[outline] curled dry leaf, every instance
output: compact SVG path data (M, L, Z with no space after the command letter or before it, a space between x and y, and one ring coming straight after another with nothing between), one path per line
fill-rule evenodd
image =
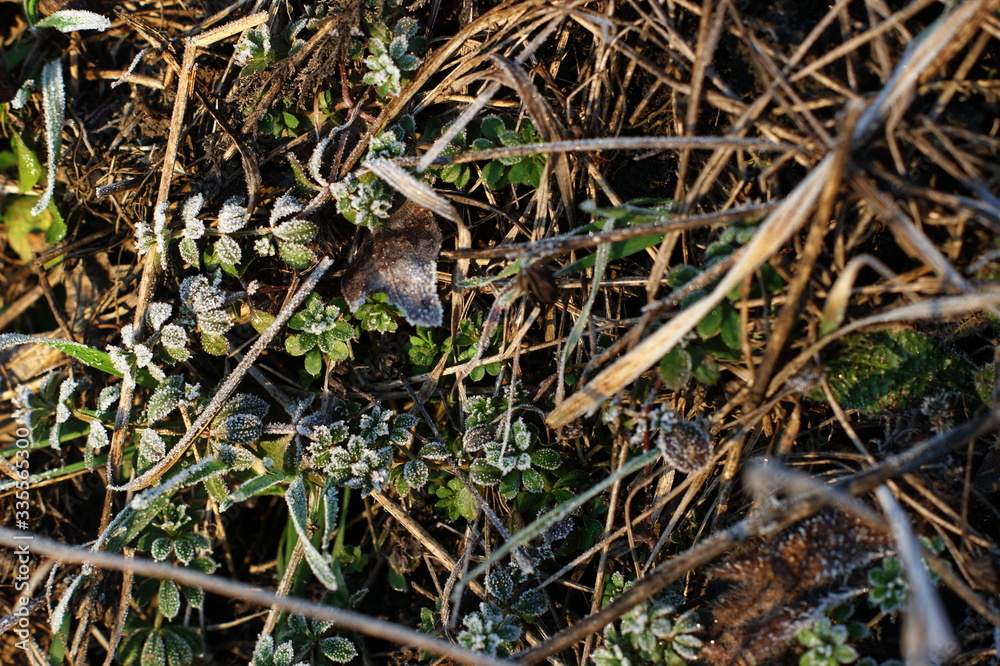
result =
M443 318L443 310L436 288L436 262L442 241L441 231L431 212L408 200L363 241L354 259L346 269L342 284L343 295L353 313L371 293L384 292L392 304L398 307L411 325L440 326Z

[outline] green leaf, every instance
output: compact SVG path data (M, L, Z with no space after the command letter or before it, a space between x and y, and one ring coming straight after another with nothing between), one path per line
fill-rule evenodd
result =
M299 243L289 242L279 242L279 254L283 261L291 267L300 270L308 268L313 263L317 260L316 254L306 246Z
M485 486L493 486L499 483L503 479L499 469L484 460L480 459L473 462L469 471L469 477L472 482L478 485Z
M352 641L342 637L335 636L322 639L320 642L320 651L330 660L337 663L347 663L353 660L357 655L357 651Z
M202 333L201 338L202 346L206 353L216 356L226 356L229 352L229 345L228 341L224 336L206 333Z
M39 0L24 0L24 6L29 25L34 26L39 20L41 16L38 6L39 4Z
M508 184L508 180L506 176L506 169L504 165L497 160L493 160L482 167L481 172L481 177L483 181L490 189L495 191L503 188Z
M675 347L663 356L659 364L659 372L665 386L672 390L678 390L684 387L692 377L693 365L691 355L685 348Z
M391 565L387 567L387 579L391 587L398 592L406 592L409 587L405 576L394 569Z
M318 229L314 223L304 220L298 219L293 219L282 223L273 231L274 235L281 240L302 243L310 242L314 239Z
M51 215L52 220L45 234L45 241L50 245L54 245L65 239L67 232L67 228L64 219L58 210L54 201L50 201L46 211ZM46 263L46 268L50 265Z
M726 305L720 332L723 343L730 349L734 351L740 351L742 347L742 338L741 340L742 327L741 318L739 312L733 307Z
M489 139L496 144L499 142L501 134L505 133L507 130L503 119L494 115L483 117L480 126L480 131L483 136Z
M521 478L525 488L527 491L535 493L540 493L544 491L544 480L541 474L537 471L533 469L526 469L521 472Z
M189 666L193 663L194 657L194 651L190 643L182 636L175 632L175 627L166 627L161 631L165 646L166 655L170 666ZM191 588L183 588L186 590Z
M273 323L275 316L262 310L253 309L250 314L250 322L252 326L257 333L262 333Z
M64 33L85 30L97 30L102 32L110 27L111 23L109 19L99 14L84 10L60 10L33 24L36 30L44 28L54 28Z
M614 261L642 251L649 247L659 244L664 238L664 234L653 234L648 236L644 236L611 244L608 256L608 261ZM591 268L595 265L597 253L591 253L555 272L554 276L558 277Z
M323 357L322 353L319 349L314 348L305 355L304 364L304 368L307 373L314 377L318 377L321 373L323 368Z
M46 338L15 333L0 334L0 349L22 344L43 344L57 349L87 365L107 374L119 377L123 376L114 367L107 353L79 343L63 340ZM155 388L160 384L145 372L140 372L137 378L137 382L144 386Z
M328 562L328 557L319 552L310 541L310 533L308 525L308 503L305 485L301 476L296 476L286 489L285 496L286 502L289 508L289 514L298 537L306 560L317 579L330 591L336 591L338 587L336 576Z
M234 492L230 495L230 499L235 503L241 502L249 498L265 492L276 485L293 479L297 475L291 474L276 474L264 473L245 482Z
M561 465L562 460L556 452L550 449L545 449L531 453L532 466L551 471L556 469Z
M161 580L158 599L159 601L158 606L161 613L166 617L171 619L177 616L180 609L180 594L177 584L170 580Z
M34 261L34 252L47 249L41 240L55 221L48 208L43 209L36 215L33 211L40 198L33 196L12 197L4 207L2 220L6 229L10 245L24 263L29 264Z
M35 152L28 148L18 132L14 131L9 135L17 157L19 178L18 185L20 193L26 193L32 190L39 180L43 172L42 167Z
M522 160L512 166L507 174L508 179L511 183L529 186L535 188L539 186L543 169L542 164L532 158Z
M150 631L143 645L140 661L143 666L166 666L166 655L165 646L162 637L158 631Z
M718 334L721 330L724 314L722 304L720 303L714 307L711 311L702 318L696 326L696 332L701 338L706 340L713 337Z

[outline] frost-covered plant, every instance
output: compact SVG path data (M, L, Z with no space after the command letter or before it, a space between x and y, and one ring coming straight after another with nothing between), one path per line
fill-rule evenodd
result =
M855 662L859 655L853 647L847 644L850 634L847 626L839 624L833 624L830 619L824 616L816 620L811 628L801 630L797 636L799 643L808 649L799 659L800 666L836 666Z
M355 338L355 330L341 316L341 310L337 305L324 303L315 292L308 297L302 310L291 318L287 325L289 329L301 332L287 336L285 343L286 351L295 356L305 356L305 370L316 377L322 369L323 360L332 365L349 358L350 352L348 342Z
M604 631L604 644L593 653L594 663L600 666L625 666L631 664L663 664L675 666L696 660L704 642L696 635L702 628L693 610L678 614L674 605L665 600L652 603L643 602L634 607L621 618L618 630L611 624Z
M416 20L407 17L398 20L391 34L382 23L375 22L371 27L372 37L368 43L368 49L371 55L363 61L369 72L363 77L363 82L375 86L380 97L384 99L399 94L403 84L405 73L416 70L422 60L411 52L419 48L421 40L416 37L419 27Z
M546 488L543 472L557 469L561 464L561 458L554 450L541 448L538 435L519 417L511 424L505 437L499 435L492 426L484 426L464 439L465 449L467 453L481 453L470 468L470 478L475 483L487 486L500 485L500 493L511 499L523 488L529 492L540 493ZM477 433L485 437L475 437Z
M314 223L303 219L287 219L304 208L304 204L288 192L277 199L272 206L267 227L248 227L251 218L240 197L230 197L219 210L215 227L209 230L199 216L205 200L200 193L187 199L181 208L180 215L183 224L179 249L184 261L196 267L202 266L198 241L210 234L217 238L210 244L211 254L225 272L234 275L239 273L238 267L253 256L265 257L274 255L276 245L278 256L292 268L303 269L316 261L316 254L305 245L315 239L318 228ZM245 239L254 239L252 247L244 248Z
M200 636L194 631L186 627L166 625L155 627L136 620L126 628L124 638L117 652L118 661L125 666L190 666L194 661L194 657L203 653L204 649Z
M393 455L393 446L407 446L412 439L412 433L408 430L416 424L416 418L406 414L396 414L377 405L368 412L354 418L348 405L341 403L334 408L337 420L314 426L310 434L303 463L305 467L320 469L336 484L361 490L364 496L376 489L381 490L387 482L389 468Z
M216 273L212 281L202 274L197 274L184 279L179 290L182 301L182 311L184 315L193 316L197 329L200 333L203 347L209 354L222 355L229 352L229 342L224 336L234 324L233 319L227 309L230 300L233 295L220 288L221 275Z
M507 657L513 650L513 644L520 638L522 631L518 618L511 613L504 612L498 605L482 601L478 610L467 615L463 620L465 628L457 636L458 643L464 647L494 657Z
M148 527L138 542L138 548L149 553L155 561L175 561L178 566L207 574L213 573L219 565L210 555L211 543L204 535L194 532L195 519L187 515L188 505L170 501L164 508L159 520ZM181 596L194 608L203 608L204 594L200 588L179 585L172 580L148 581L150 586L157 585L158 612L171 620L179 613Z
M274 639L270 634L260 634L249 666L305 666L322 663L320 655L335 663L348 663L358 655L354 645L349 639L337 636L327 636L332 625L319 621L309 621L301 616L293 615L288 618L287 626L281 636L280 642L276 647ZM294 661L296 655L302 655L307 658Z
M251 394L235 394L223 407L213 421L209 432L214 441L238 447L246 447L259 441L263 433L263 420L269 409L267 404L263 399Z
M506 657L513 651L514 644L522 634L521 621L532 622L548 609L545 597L538 589L521 590L529 579L514 562L507 567L498 567L489 572L485 579L488 600L480 604L479 610L471 613L463 619L464 629L457 638L460 645L494 657Z
M337 211L356 226L375 227L388 217L391 208L394 191L372 172L368 171L359 175L351 174L342 181L330 185L330 191L337 203ZM365 160L401 157L407 150L404 139L408 132L402 125L396 125L372 138ZM412 118L407 118L407 124L412 134Z
M61 428L72 416L70 401L79 384L77 380L68 377L64 374L52 372L44 377L37 393L24 385L19 385L16 390L14 399L15 411L13 416L29 433L29 440L36 445L46 440L44 434L47 429L47 441L56 451L61 450Z
M153 249L159 257L161 269L167 270L167 254L169 246L170 234L167 224L167 210L168 204L164 202L156 206L153 212L153 223L142 221L136 225L136 252L141 256Z
M271 43L268 25L259 25L244 32L242 37L236 46L234 54L234 63L241 68L240 76L245 77L263 70L276 58Z
M285 263L293 268L302 269L316 261L316 254L305 245L315 239L318 229L315 224L307 220L291 217L304 208L304 204L288 192L277 200L273 206L269 218L269 226L270 236L277 245L279 255ZM261 256L268 256L272 251L266 235L255 243L255 251Z
M498 422L508 409L506 399L501 397L476 396L463 403L463 409L466 414L466 432L461 442L465 452L476 456L470 468L470 479L477 484L487 486L499 485L500 494L511 499L523 488L532 493L544 492L545 487L545 472L556 470L563 463L560 457L554 450L543 448L534 429L521 418L509 423L510 415L506 414L508 426Z
M909 595L908 582L904 573L899 559L895 556L890 556L883 559L880 565L869 570L868 579L870 587L868 594L868 603L872 606L877 606L882 613L892 613L905 607ZM931 539L920 537L920 541L930 550L937 555L944 549L944 542L938 537ZM932 581L936 583L939 579L939 575L924 564Z
M868 580L871 587L868 593L868 600L871 605L876 606L884 613L892 613L904 606L908 596L908 586L898 558L894 556L883 558L881 565L872 569L868 573Z

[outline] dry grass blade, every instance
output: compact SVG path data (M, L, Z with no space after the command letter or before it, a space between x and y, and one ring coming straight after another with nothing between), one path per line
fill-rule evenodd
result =
M762 225L747 248L747 253L719 283L712 293L663 326L551 412L546 421L550 427L561 427L594 410L603 402L620 391L656 363L682 339L727 293L778 251L791 236L806 222L828 179L840 177L830 172L835 163L834 154L830 154L817 164L808 175ZM960 33L969 38L968 28L988 10L985 3L966 3L942 19L925 33L897 66L894 75L880 94L862 114L852 134L852 143L855 150L871 135L890 112L899 113L909 102L918 77L941 65L940 58Z
M364 166L377 175L406 197L422 207L432 211L456 224L462 224L462 217L450 202L439 194L430 186L414 177L402 168L397 166L387 159L376 159L365 162Z
M700 300L644 339L641 343L554 409L545 420L553 428L565 426L577 418L596 409L600 404L621 390L655 364L736 286L776 252L808 219L828 179L834 176L829 171L834 162L832 155L824 159L764 221L746 248L745 253L721 280L708 296Z

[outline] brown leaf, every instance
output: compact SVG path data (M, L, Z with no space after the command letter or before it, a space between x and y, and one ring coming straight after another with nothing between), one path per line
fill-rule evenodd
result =
M398 307L411 325L440 326L443 318L443 309L437 294L436 263L442 240L441 232L431 212L408 200L364 240L354 259L346 269L342 284L343 295L351 311L356 311L370 293L384 292L392 304Z

